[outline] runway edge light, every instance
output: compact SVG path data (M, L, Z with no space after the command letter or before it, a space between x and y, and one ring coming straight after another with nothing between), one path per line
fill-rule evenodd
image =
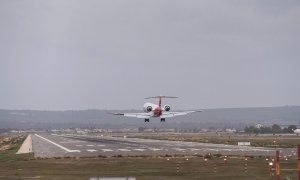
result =
M276 180L280 180L280 163L279 154L279 150L276 150Z
M298 151L298 180L300 180L300 145L299 144L297 149Z

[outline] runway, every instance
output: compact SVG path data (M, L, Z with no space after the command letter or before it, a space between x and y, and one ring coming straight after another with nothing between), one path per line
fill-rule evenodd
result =
M109 157L112 156L140 156L145 155L149 156L178 155L204 155L208 153L225 155L258 156L274 156L276 148L266 148L243 146L202 143L176 141L156 140L132 138L89 136L82 136L39 134L34 134L30 137L32 138L33 150L35 157L49 158L54 157L82 157L105 156ZM296 153L296 149L292 148L279 149L282 156L294 156Z

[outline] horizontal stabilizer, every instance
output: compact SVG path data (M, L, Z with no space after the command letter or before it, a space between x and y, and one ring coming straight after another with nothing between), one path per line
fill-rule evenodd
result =
M144 99L158 98L177 98L179 97L169 96L165 96L159 95L161 96L148 97Z

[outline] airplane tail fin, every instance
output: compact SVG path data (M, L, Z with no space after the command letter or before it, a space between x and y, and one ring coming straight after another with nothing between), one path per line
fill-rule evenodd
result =
M159 107L161 107L161 102L162 98L177 98L179 97L169 96L165 96L159 95L161 96L148 97L144 99L148 99L157 98L159 99Z

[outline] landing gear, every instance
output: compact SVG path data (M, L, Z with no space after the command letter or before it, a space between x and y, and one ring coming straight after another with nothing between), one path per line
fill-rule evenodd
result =
M145 122L149 122L149 119L145 119Z
M161 122L165 122L165 118L161 118Z

